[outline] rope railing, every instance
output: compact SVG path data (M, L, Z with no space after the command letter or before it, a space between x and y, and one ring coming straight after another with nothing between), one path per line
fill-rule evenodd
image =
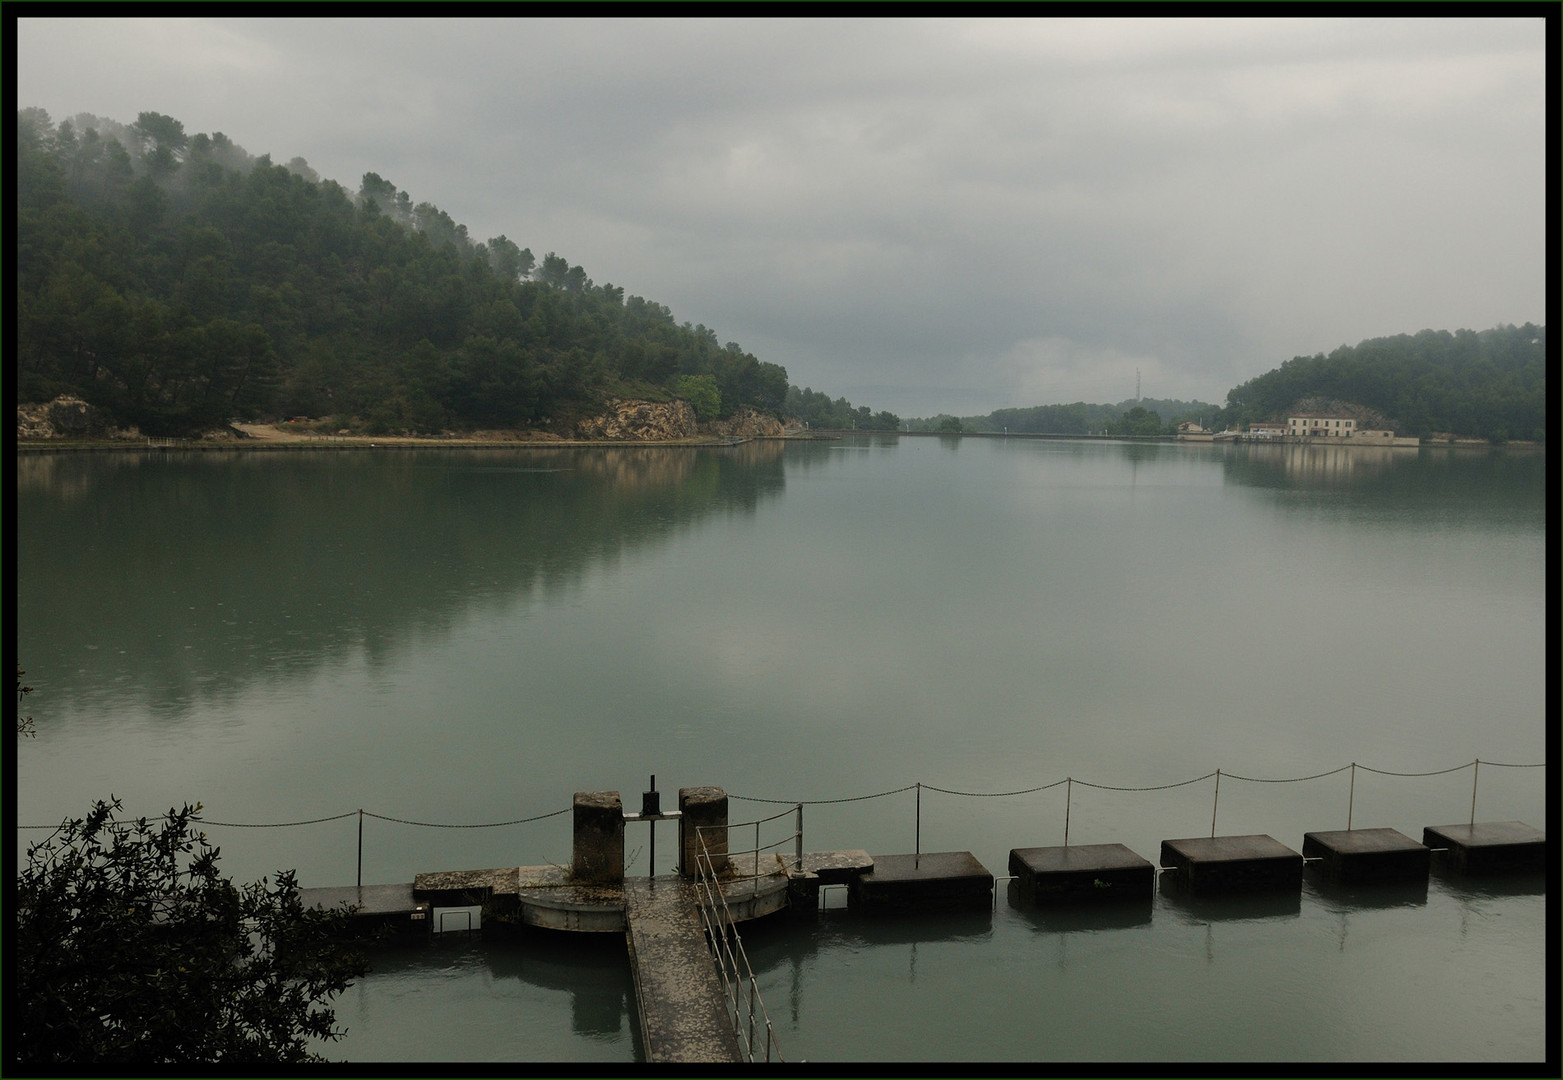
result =
M319 818L290 822L264 823L241 823L216 821L197 815L190 818L192 822L213 827L253 829L287 828L333 822L357 816L358 820L357 851L357 886L362 887L363 843L363 822L366 817L393 823L418 827L452 829L474 829L495 828L527 824L552 818L572 812L572 806L560 810L508 821L485 823L438 823L418 821L380 814L362 809ZM137 827L139 821L169 820L169 814L135 820L108 823L110 828L123 829ZM62 825L17 825L18 830L59 830Z
M1167 784L1136 786L1110 785L1079 780L1070 776L1045 784L1023 789L989 792L977 792L946 788L919 782L875 794L816 800L778 799L729 794L729 799L766 803L789 803L801 807L807 805L824 805L870 800L911 791L916 791L914 849L920 855L921 795L924 789L960 797L983 798L1002 798L1033 794L1063 785L1066 789L1064 828L1064 844L1068 847L1069 825L1073 785L1100 790L1126 792L1160 791L1187 786L1215 778L1211 823L1211 837L1215 836L1222 778L1252 783L1271 784L1297 783L1321 779L1351 771L1351 785L1348 797L1347 829L1351 829L1356 772L1359 768L1380 775L1400 777L1424 777L1442 775L1473 769L1470 823L1475 824L1477 784L1481 765L1508 768L1546 768L1546 763L1500 763L1478 759L1444 769L1422 772L1399 772L1372 768L1353 762L1333 769L1298 777L1269 778L1245 776L1218 769L1200 776Z
M1098 783L1070 777L1027 788L987 792L967 791L918 782L870 794L811 800L772 798L729 794L728 799L788 806L795 809L777 814L778 818L795 811L800 819L794 836L801 844L801 807L843 804L879 799L912 791L916 792L915 848L920 855L921 796L923 789L957 797L978 798L1009 798L1039 793L1063 785L1067 788L1065 812L1064 839L1067 847L1073 787L1077 785L1097 790L1123 792L1164 791L1215 779L1211 831L1215 835L1221 779L1267 784L1282 784L1312 781L1351 771L1351 785L1348 797L1347 829L1351 829L1357 770L1396 778L1422 778L1473 770L1470 822L1474 824L1480 767L1515 769L1546 768L1546 762L1528 763L1496 762L1479 759L1442 769L1411 772L1375 768L1355 762L1329 770L1298 777L1268 778L1247 776L1218 770L1192 778L1163 784L1130 786ZM450 823L418 821L361 809L306 820L282 822L235 822L219 821L197 816L191 820L212 827L252 829L292 828L339 821L355 816L359 817L358 854L359 884L362 878L363 818L369 818L414 827L448 829L488 829L530 824L570 813L573 806L559 810L506 821L475 823ZM61 825L16 825L17 830L58 830ZM134 822L113 822L115 828L132 828ZM144 820L168 820L167 814Z
M384 815L366 810L354 810L335 815L301 821L264 823L244 823L216 821L198 815L190 819L206 825L233 828L283 828L324 823L359 816L420 827L470 829L503 827L529 823L554 817L571 812L572 808L568 808L520 819L499 822L464 824L424 822ZM57 829L59 825L17 825L17 829ZM167 820L169 815L150 817L146 820Z

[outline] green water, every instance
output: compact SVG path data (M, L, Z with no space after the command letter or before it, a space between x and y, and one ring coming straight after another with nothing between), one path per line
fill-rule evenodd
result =
M486 829L430 827L515 821L567 808L575 790L620 790L633 805L653 772L668 804L679 786L721 785L741 821L805 799L807 849L968 850L1003 876L1009 848L1062 844L1067 810L1070 843L1122 843L1153 860L1165 838L1262 831L1297 849L1304 831L1383 825L1409 834L1470 818L1477 757L1476 818L1547 824L1545 769L1502 767L1546 761L1545 456L1518 452L1259 447L867 436L838 442L753 443L731 450L454 450L20 456L16 469L17 628L40 735L18 746L18 822L54 822L112 791L136 814L200 799L230 874L249 878L294 865L306 886L353 883L362 807L364 883L409 881L416 872L567 861L570 816ZM1311 882L1296 905L1206 910L1160 895L1144 919L1056 925L1001 895L991 919L875 924L829 912L816 929L756 926L746 937L788 1060L1539 1060L1544 1054L1545 899L1540 881L1486 888L1435 877L1423 895L1342 898ZM328 1053L372 1060L633 1060L633 994L613 952L573 965L554 942L441 941L386 957L338 1006L351 1035ZM646 873L646 843L628 835L629 872ZM668 832L656 844L660 873L675 848ZM288 829L231 826L335 818Z

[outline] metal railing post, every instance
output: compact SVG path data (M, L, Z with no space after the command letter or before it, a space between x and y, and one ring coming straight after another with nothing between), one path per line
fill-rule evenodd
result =
M1473 782L1470 823L1474 828L1477 782L1479 775L1479 768L1480 762L1478 757L1473 764Z
M359 807L358 814L358 845L357 868L357 884L360 889L362 886L362 860L363 838L363 810Z
M921 784L917 781L916 788L916 797L914 836L914 860L920 859L920 802Z
M1213 803L1211 833L1211 837L1214 838L1216 826L1216 817L1219 798L1219 789L1221 772L1218 767L1215 773L1215 793Z
M802 873L803 835L803 803L799 802L796 808L795 868L798 872Z
M1352 827L1352 816L1354 804L1354 787L1356 763L1352 761L1351 766L1348 808L1348 823L1347 821L1348 832Z
M1064 846L1067 847L1069 842L1070 805L1072 800L1072 777L1066 777L1066 814L1064 836Z

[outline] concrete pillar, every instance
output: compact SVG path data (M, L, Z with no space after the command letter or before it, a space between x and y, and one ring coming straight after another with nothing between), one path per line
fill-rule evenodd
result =
M687 876L696 876L700 840L696 828L704 827L708 829L704 836L704 843L711 857L712 872L721 873L727 866L728 840L727 836L728 814L728 799L723 789L716 787L679 788L679 829L680 843L679 872Z
M572 878L579 882L609 885L622 885L624 878L624 822L622 802L618 791L606 792L577 792L574 797L573 812L573 849Z

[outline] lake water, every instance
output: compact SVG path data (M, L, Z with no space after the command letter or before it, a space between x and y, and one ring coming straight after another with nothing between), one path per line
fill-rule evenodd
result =
M619 790L632 808L654 773L666 807L682 785L724 787L737 823L804 801L807 850L969 851L1001 877L1011 848L1053 845L1069 843L1122 843L1154 862L1164 838L1264 832L1299 850L1304 831L1455 824L1475 819L1546 825L1547 677L1545 455L1520 451L1187 445L1022 439L861 436L833 442L755 442L731 449L522 449L20 455L16 466L17 628L39 737L19 742L14 793L19 824L52 824L112 792L136 815L199 799L228 873L244 880L296 866L304 886L353 884L363 808L363 883L409 882L416 872L569 862L569 814L574 791ZM1548 1053L1546 882L1540 877L1471 882L1435 873L1427 888L1336 891L1310 879L1299 898L1197 903L1163 892L1144 911L1052 913L1022 906L1002 880L992 916L875 920L829 911L814 926L754 924L744 937L788 1061L1541 1061ZM532 937L511 945L452 936L378 955L375 970L337 1002L349 1036L324 1052L359 1060L635 1061L634 998L622 949ZM625 837L629 873L648 872L644 826ZM674 833L657 836L657 873L673 868Z

